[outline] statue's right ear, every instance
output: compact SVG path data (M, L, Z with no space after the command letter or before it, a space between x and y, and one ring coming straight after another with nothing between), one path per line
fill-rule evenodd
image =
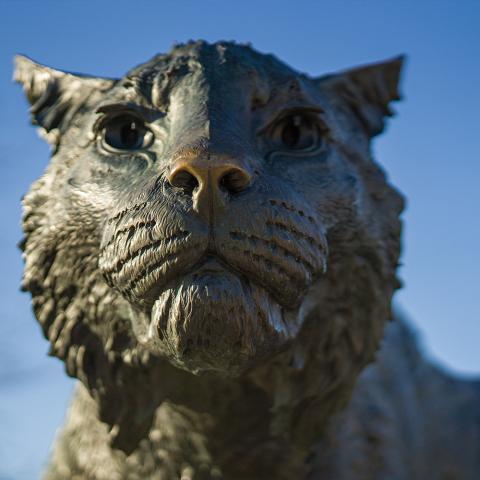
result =
M41 127L49 143L56 145L61 135L67 127L71 119L94 91L104 91L109 89L115 84L117 80L96 77L92 77L60 71L41 65L22 55L16 55L15 62L14 80L22 84L27 98L31 106L32 123Z
M400 100L399 87L400 77L404 61L404 56L400 56L393 59L352 69L332 75L327 75L314 80L317 86L330 91L345 101L361 122L367 134L371 137L381 133L385 125L385 118L394 115L390 107L391 102Z

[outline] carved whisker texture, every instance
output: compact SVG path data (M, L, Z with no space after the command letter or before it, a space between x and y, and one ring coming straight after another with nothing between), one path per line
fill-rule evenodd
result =
M169 268L169 263L176 259L180 254L184 254L188 253L192 251L196 251L202 245L196 244L188 245L188 248L184 248L182 251L178 251L169 255L165 255L158 260L153 263L149 262L148 267L143 270L136 276L132 279L126 288L126 291L136 292L139 288L139 283L146 283L148 286L148 277L155 273L159 270Z
M293 281L293 275L290 274L289 271L284 268L273 259L267 256L260 254L253 250L244 249L241 247L232 246L231 248L238 252L246 256L247 261L253 260L255 262L261 262L269 273L274 274L278 274L284 277L283 280L289 281Z
M125 216L133 214L142 210L149 206L150 202L146 201L138 204L135 204L124 209L117 213L115 216L111 217L107 220L108 224L113 224L122 220L126 217Z
M102 266L106 275L118 274L132 262L141 257L145 262L150 262L155 255L160 251L162 252L169 249L169 247L175 246L188 238L190 232L181 231L173 235L153 241L152 243L139 247L132 251L122 258L116 259L114 265L109 267L107 262L103 263ZM118 246L115 250L122 252L124 248ZM105 251L113 244L109 242L104 249Z
M105 244L103 248L105 249L116 242L122 235L129 234L126 240L130 240L137 231L144 229L148 231L153 229L156 224L156 220L150 220L146 221L142 221L128 225L117 230L114 236Z
M278 200L270 199L269 202L272 206L278 206L283 208L290 212L292 212L296 214L301 217L306 217L311 223L315 223L314 217L310 215L306 215L304 211L300 209L298 209L293 205L281 200Z
M246 234L242 232L232 231L229 236L234 240L249 243L253 247L257 247L259 244L266 249L275 254L283 255L288 261L292 260L300 264L314 276L315 269L314 265L305 258L300 251L294 251L281 245L281 244L273 239L265 239L253 234Z
M274 220L267 220L266 225L275 228L282 230L299 238L305 240L316 247L323 252L327 254L327 244L323 242L321 243L307 233L299 231L294 227L290 225L286 224L281 221L277 220L273 221Z

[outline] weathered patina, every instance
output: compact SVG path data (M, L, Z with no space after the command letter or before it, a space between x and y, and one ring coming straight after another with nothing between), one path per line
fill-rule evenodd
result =
M97 78L57 71L18 56L15 77L25 87L33 119L52 146L52 162L24 199L24 289L31 292L35 313L55 355L65 362L68 374L81 380L65 426L56 445L46 478L147 479L474 479L480 470L479 385L449 379L420 358L408 328L397 319L388 326L392 296L396 288L403 200L370 154L371 139L382 131L397 94L402 58L317 78L298 73L272 56L232 42L182 44L129 71L122 79Z

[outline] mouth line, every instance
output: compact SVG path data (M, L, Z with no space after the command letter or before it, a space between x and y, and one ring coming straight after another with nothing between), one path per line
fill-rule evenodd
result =
M145 313L150 312L157 298L167 289L174 288L182 277L190 276L194 281L204 274L220 275L228 272L238 277L244 286L251 284L261 288L283 309L287 311L295 309L301 301L310 284L320 275L306 258L295 259L294 252L287 251L280 245L275 244L277 251L284 251L284 257L292 258L308 272L309 279L302 284L297 281L294 275L299 273L290 270L285 262L277 262L275 256L271 256L245 245L230 244L225 252L218 250L217 246L210 242L206 244L198 239L193 239L181 248L162 255L154 254L158 242L148 244L129 255L127 259L116 260L104 273L111 286L115 287L130 301L137 304ZM153 257L154 261L146 263L142 270L130 279L122 273L123 281L119 285L112 276L120 274L127 266L141 260L148 260L142 256ZM182 231L167 239L171 242L175 238L184 237L187 233ZM258 272L253 268L252 262L257 264ZM162 245L166 243L164 238Z
M244 281L248 280L244 274L235 269L216 252L210 248L203 254L204 255L188 268L183 269L174 276L170 278L165 282L159 282L151 288L155 290L155 295L159 295L164 291L177 283L179 279L187 275L191 275L195 279L199 277L197 271L201 271L201 273L209 273L220 274L226 271L233 273Z
M160 281L153 285L148 295L150 299L148 311L150 312L156 299L166 290L174 287L183 276L190 275L195 281L201 274L209 274L220 275L229 272L239 278L243 284L253 283L265 290L284 310L293 310L296 305L286 302L284 298L258 276L251 272L247 274L233 265L218 252L213 248L208 248L205 252L203 256L187 268L183 269L170 278L165 282ZM299 290L298 302L300 302L304 292Z
M231 266L227 263L223 261L218 254L210 250L209 250L196 265L193 266L191 270L187 273L191 273L201 269L202 273L220 273L225 270L232 271ZM197 274L193 273L194 277Z

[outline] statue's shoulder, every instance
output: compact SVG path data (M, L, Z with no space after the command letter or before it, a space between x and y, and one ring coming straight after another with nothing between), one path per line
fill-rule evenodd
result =
M347 409L332 420L326 439L317 446L316 455L318 478L367 479L399 479L403 480L457 478L476 479L480 468L480 381L461 379L449 374L424 355L418 333L404 318L398 316L387 325L383 343L374 363L370 364L359 377L351 400ZM342 445L342 449L337 449L335 445Z

